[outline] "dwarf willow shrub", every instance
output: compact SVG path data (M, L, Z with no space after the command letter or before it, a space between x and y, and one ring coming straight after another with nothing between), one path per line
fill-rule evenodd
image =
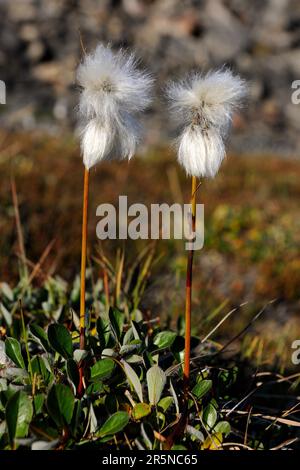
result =
M29 359L26 353L24 335L18 339L8 336L1 343L0 416L0 448L5 449L28 447L35 449L93 447L106 449L118 446L118 448L161 449L165 446L166 439L175 427L182 412L182 376L181 363L183 354L184 340L179 331L161 331L158 326L141 321L128 320L122 312L111 307L108 314L98 318L94 329L86 339L86 351L78 348L79 333L75 326L53 322L46 328L33 321L28 322L25 335ZM220 445L230 432L230 424L223 419L216 396L216 388L207 370L199 366L199 371L192 375L193 385L189 403L189 423L172 446L197 449ZM80 390L80 370L84 374L84 389ZM199 344L199 340L194 338L195 345Z
M79 319L77 315L80 283L78 277L70 289L60 278L50 278L40 287L25 287L22 283L13 289L3 282L0 287L0 449L75 449L94 448L99 450L128 449L158 450L167 448L188 450L241 448L268 449L279 446L286 442L297 442L298 416L286 415L280 398L288 396L289 400L298 401L297 377L294 381L274 379L275 375L268 373L256 380L257 368L243 362L235 355L226 360L220 354L221 345L193 337L191 342L193 357L191 365L190 391L186 402L183 385L184 327L183 318L179 317L176 328L172 330L159 319L145 319L135 307L136 301L127 290L124 298L117 296L120 308L108 308L100 278L94 283L88 282L87 301L90 313L87 317L88 333L85 339L85 351L79 348ZM17 301L22 294L22 305ZM206 328L211 328L207 317ZM253 412L248 420L249 408Z

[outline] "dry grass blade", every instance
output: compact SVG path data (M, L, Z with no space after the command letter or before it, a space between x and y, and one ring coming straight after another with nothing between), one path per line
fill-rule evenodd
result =
M230 316L240 308L248 304L248 302L244 302L237 307L228 312L213 329L201 340L201 343L203 343L208 339L209 339L214 332L227 320Z
M223 352L224 352L224 350L228 348L229 344L230 345L239 338L252 326L255 321L259 319L259 318L265 311L269 305L273 304L276 300L277 299L273 299L266 304L251 320L242 330L224 345L218 353L219 354Z
M107 270L106 267L103 267L103 282L105 297L106 307L106 311L108 311L109 310L110 302L109 286Z
M169 182L170 189L173 197L173 200L176 201L181 204L183 203L184 199L179 179L178 174L177 167L173 165L173 166L167 168L167 175Z
M300 427L300 421L287 419L285 418L268 415L261 413L252 413L251 417L255 417L270 421L278 422L289 426ZM227 416L233 412L237 414L244 415L248 415L248 411L243 411L234 409L230 410L226 409L222 409L222 413L223 412L227 413Z
M251 415L253 407L251 405L249 411L247 418L245 433L244 438L244 445L248 444L247 443L248 437L248 430L250 422Z
M154 242L151 246L151 250L149 252L141 269L141 271L138 277L135 287L133 291L133 307L135 310L138 306L146 287L146 284L150 274L150 270L152 265L155 253L155 249L156 245Z
M26 282L22 287L19 297L22 298L22 297L26 291L26 290L30 285L38 273L40 271L41 267L47 258L56 241L54 238L46 247L40 258L36 264L35 264L33 269ZM18 306L18 302L17 301L12 309L12 315L14 314Z
M22 226L20 216L17 191L15 180L13 176L11 176L11 187L12 197L14 209L16 224L18 244L19 248L20 256L22 264L22 274L27 280L28 276L28 271L26 261L26 254Z
M296 437L297 438L294 438L287 440L284 442L275 447L273 447L269 450L279 450L296 442L299 442L300 440L300 438Z
M125 255L125 251L124 249L120 250L122 251L118 250L117 260L116 271L116 281L115 294L115 298L116 306L120 306L120 300L121 292L122 280L124 265Z
M242 449L249 450L253 451L254 449L247 445L241 443L229 442L225 442L227 443L223 443L217 446L218 448L222 448L231 447L237 449Z
M107 269L107 273L113 282L115 282L115 270L113 266L109 260L105 255L102 249L101 245L99 245L96 250L98 255L98 257L92 257L93 260L103 268Z

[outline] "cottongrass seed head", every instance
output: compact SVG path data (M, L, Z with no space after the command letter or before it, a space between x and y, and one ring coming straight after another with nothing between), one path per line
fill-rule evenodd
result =
M195 72L179 83L175 82L169 84L166 91L172 114L181 128L181 134L177 140L178 150L178 160L185 169L187 174L198 177L215 177L225 156L225 150L224 139L228 133L234 112L240 105L246 93L246 84L240 77L233 75L231 71L227 69L215 70L204 75Z
M130 159L134 154L140 134L140 127L137 120L137 115L143 111L149 104L153 80L149 74L138 68L138 64L134 55L121 50L114 52L111 47L100 44L91 54L86 55L77 70L77 81L81 88L81 93L79 103L79 112L81 120L81 145L84 163L88 170L102 159Z

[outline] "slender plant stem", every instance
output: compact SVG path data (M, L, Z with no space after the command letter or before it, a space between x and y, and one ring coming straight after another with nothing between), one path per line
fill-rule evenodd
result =
M190 357L191 335L191 308L192 286L192 274L194 250L190 249L187 256L186 290L185 322L185 353L184 358L183 381L183 399L184 411L173 431L169 436L164 446L166 450L170 450L178 436L180 436L183 432L187 423L188 417L189 381L190 383ZM190 240L191 242L195 236L196 224L196 203L197 181L196 177L192 177L191 202Z
M86 329L85 320L85 301L86 279L86 271L87 249L87 235L88 213L88 206L89 184L89 170L85 167L84 174L84 180L83 203L83 207L82 230L82 239L81 262L81 274L80 297L80 349L85 349L85 327Z
M191 309L192 287L192 276L193 264L194 250L190 249L188 252L187 263L186 286L186 293L185 316L185 344L184 367L183 373L184 387L184 396L186 402L188 398L189 387L190 371L190 359L191 337ZM196 200L197 182L196 177L192 176L192 181L191 206L191 230L192 234L195 234L196 222Z

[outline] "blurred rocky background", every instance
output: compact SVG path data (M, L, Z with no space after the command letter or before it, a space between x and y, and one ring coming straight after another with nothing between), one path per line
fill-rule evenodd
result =
M249 82L250 89L248 102L242 115L235 119L236 131L231 141L232 149L242 153L270 154L284 156L300 156L300 105L291 104L292 82L300 78L300 0L77 0L0 0L0 78L7 83L7 106L0 106L0 126L7 129L42 130L55 134L73 129L76 124L76 109L77 91L73 75L81 56L80 35L88 51L99 41L109 41L115 46L134 47L145 65L151 68L157 79L157 97L167 79L178 77L193 67L210 68L226 64L246 78ZM158 97L146 117L148 132L145 140L149 144L158 144L173 134L167 123L164 103Z

